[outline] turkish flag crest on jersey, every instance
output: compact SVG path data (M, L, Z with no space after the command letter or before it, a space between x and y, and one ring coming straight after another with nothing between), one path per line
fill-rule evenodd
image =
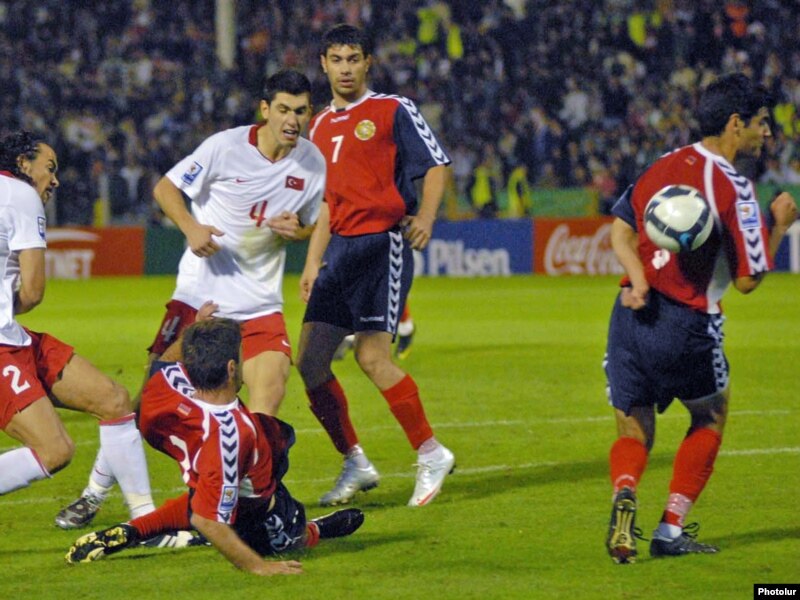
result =
M291 189L302 191L304 188L304 179L291 176L286 177L285 187Z

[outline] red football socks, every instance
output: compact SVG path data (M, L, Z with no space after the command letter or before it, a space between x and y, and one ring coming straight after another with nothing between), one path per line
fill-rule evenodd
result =
M388 403L391 411L405 432L409 441L414 449L418 449L422 443L433 436L433 432L427 420L419 395L418 387L410 375L406 375L402 380L393 386L381 392Z
M720 434L708 428L701 428L692 432L684 438L676 454L673 467L673 476L670 486L670 494L680 494L687 497L691 502L695 501L704 488L712 473L714 464L721 442Z
M637 439L629 437L620 437L612 445L609 458L611 478L615 495L623 486L635 491L639 481L646 467L648 456L647 447Z
M350 421L346 396L337 379L334 378L312 390L305 390L310 401L310 407L312 411L327 432L335 447L341 454L346 455L350 448L358 444L358 438Z
M129 523L138 531L140 539L145 540L164 532L172 530L187 530L192 528L189 516L189 495L187 491L177 498L168 500L161 506L154 511L131 520Z

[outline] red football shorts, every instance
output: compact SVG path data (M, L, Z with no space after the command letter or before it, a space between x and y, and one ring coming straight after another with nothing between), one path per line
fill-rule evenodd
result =
M241 322L241 328L243 352L243 362L265 351L274 351L283 353L291 358L291 347L282 313L275 313ZM179 300L172 300L166 305L167 311L163 319L158 333L152 345L148 348L149 352L159 355L163 353L187 327L195 321L197 310Z
M26 329L32 340L30 346L20 346L0 345L0 429L5 429L16 413L20 412L35 401L48 396L50 390L74 353L73 347L48 334L34 332Z

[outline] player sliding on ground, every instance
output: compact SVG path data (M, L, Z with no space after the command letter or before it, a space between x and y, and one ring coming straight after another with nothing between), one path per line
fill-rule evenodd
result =
M194 528L238 568L258 575L293 574L302 572L300 562L263 560L262 556L279 554L304 547L313 547L321 539L350 535L362 525L364 515L359 509L341 510L322 518L306 521L304 506L292 497L281 481L288 468L288 451L294 440L293 428L278 419L261 413L251 413L236 396L241 386L241 336L239 323L228 319L200 320L186 329L180 342L173 344L153 367L154 373L142 391L140 427L148 443L178 461L189 492L167 502L153 513L79 538L65 556L68 563L90 562L133 546L140 540L169 531ZM198 312L198 319L204 319L218 308L207 302Z

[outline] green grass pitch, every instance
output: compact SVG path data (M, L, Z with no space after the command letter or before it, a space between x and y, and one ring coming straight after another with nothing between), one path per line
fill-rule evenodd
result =
M300 555L305 571L302 576L261 579L237 571L210 547L181 550L136 549L93 564L66 566L62 557L77 534L56 529L52 517L84 487L99 439L93 418L64 411L61 416L78 446L74 463L51 479L0 498L0 599L180 598L473 599L506 598L751 598L754 582L800 582L800 523L797 510L800 487L800 410L798 404L800 361L799 277L774 274L748 298L731 291L727 298L726 350L732 365L732 412L714 476L689 518L702 523L701 540L720 545L720 555L650 560L644 543L638 564L614 566L604 550L611 494L606 455L615 434L601 369L608 315L616 289L615 278L551 278L532 276L501 279L418 279L410 300L419 331L405 368L415 377L437 436L456 453L458 467L435 502L420 510L404 506L413 488L414 455L383 401L349 357L334 367L347 393L363 446L384 477L379 488L356 498L367 517L363 528L349 539L330 541ZM44 304L22 319L27 326L59 336L134 393L140 385L145 354L173 288L171 277L49 282ZM314 517L325 513L314 503L339 473L340 460L309 411L298 375L294 372L281 413L299 432L286 484ZM676 404L659 418L657 440L640 491L639 524L648 536L658 521L666 496L672 457L688 423L685 410ZM148 448L152 484L157 504L183 490L177 465ZM303 309L297 297L298 280L294 275L285 282L287 324L293 341L297 339ZM118 492L97 516L96 526L107 526L128 517ZM0 450L12 448L15 442L0 433Z

